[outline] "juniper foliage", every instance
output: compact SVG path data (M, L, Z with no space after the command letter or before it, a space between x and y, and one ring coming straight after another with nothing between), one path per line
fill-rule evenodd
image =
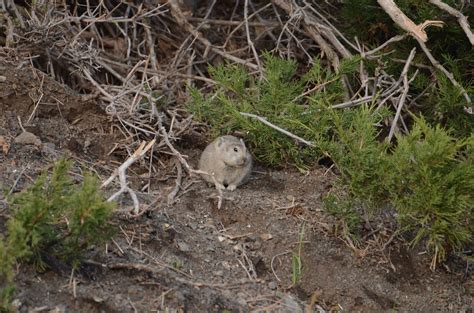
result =
M251 75L240 65L231 65L209 68L210 75L217 83L211 96L205 96L196 89L191 90L192 101L188 105L189 110L194 114L196 119L209 123L211 127L211 133L214 137L220 134L227 134L235 130L243 131L246 135L246 141L250 146L256 159L271 166L277 166L287 163L291 163L301 169L306 169L308 164L313 161L315 157L323 155L327 142L325 135L330 129L328 116L320 112L327 110L329 104L343 100L344 92L340 81L341 75L354 70L358 60L347 60L342 64L340 72L336 74L323 67L317 58L311 69L304 75L297 77L297 65L295 61L280 59L266 53L264 57L264 67L265 79L259 79ZM293 139L259 122L240 115L240 111L265 117L269 122L284 128L299 136L315 143L315 147L302 146ZM304 92L305 88L318 90L308 101L306 97L298 97Z
M465 243L472 242L474 229L474 159L473 154L474 134L468 140L458 140L451 136L449 132L438 126L431 126L422 118L417 118L415 124L409 134L397 137L398 143L390 157L389 175L386 188L390 194L390 200L397 209L400 225L406 231L412 231L416 234L412 242L413 246L426 237L426 244L438 260L444 260L446 256L446 248L460 250Z
M100 191L97 178L87 173L80 187L67 175L72 163L63 158L55 166L49 180L46 172L39 176L35 183L22 192L9 198L11 217L7 223L7 235L0 240L0 276L2 283L0 287L0 308L7 310L14 291L13 279L14 275L14 264L18 261L26 261L33 262L39 270L44 270L47 266L44 256L56 258L77 267L80 263L86 251L91 247L107 241L112 236L112 229L108 222L114 205L105 201Z

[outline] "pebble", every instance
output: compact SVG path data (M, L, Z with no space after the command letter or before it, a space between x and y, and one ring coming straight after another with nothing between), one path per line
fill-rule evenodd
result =
M303 313L303 311L299 304L289 295L284 295L282 301L283 301L282 305L281 310L282 313Z
M6 77L1 75L0 76L0 82L5 82L6 81Z
M187 243L181 241L180 240L177 244L179 250L183 252L189 252L191 250L190 247Z
M268 287L272 290L276 290L277 288L277 283L273 281L271 281L268 285Z
M12 306L18 310L20 309L23 304L22 303L19 299L14 299L11 304Z
M41 141L37 136L32 133L28 132L24 132L22 133L14 139L15 143L26 145L34 145L39 146L41 145Z

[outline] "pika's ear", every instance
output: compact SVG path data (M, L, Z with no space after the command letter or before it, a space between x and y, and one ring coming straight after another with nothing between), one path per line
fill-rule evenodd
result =
M217 148L221 148L224 142L224 138L220 137L219 137L216 142L216 144L215 144Z

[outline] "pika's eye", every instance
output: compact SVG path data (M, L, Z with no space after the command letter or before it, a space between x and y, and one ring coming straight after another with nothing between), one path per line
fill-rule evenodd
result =
M234 149L234 152L238 152L239 151L237 147L234 147L233 151Z

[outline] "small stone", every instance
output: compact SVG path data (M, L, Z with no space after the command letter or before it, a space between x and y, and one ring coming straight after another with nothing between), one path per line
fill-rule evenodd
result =
M6 81L6 77L1 75L0 76L0 82L5 82Z
M39 146L41 145L41 141L37 136L32 133L28 132L25 131L15 138L15 143L26 145L34 145Z
M261 234L260 237L262 240L267 241L272 239L273 238L272 234L268 233L264 234Z
M97 303L101 303L105 301L104 299L95 295L92 296L93 301L95 301Z
M11 304L12 306L18 310L21 308L22 304L22 302L18 299L14 299Z
M294 300L292 296L288 295L284 295L283 298L281 310L282 313L303 313L303 311L300 305Z
M224 271L220 270L216 271L213 273L215 276L222 277L224 276Z
M254 242L256 241L258 237L254 234L250 234L252 235L247 236L245 240L245 241L250 242Z
M277 283L273 281L271 281L268 285L269 289L274 290L278 289L277 288Z
M183 242L182 243L181 241L177 243L178 249L183 252L189 252L191 250L189 245L187 243Z

